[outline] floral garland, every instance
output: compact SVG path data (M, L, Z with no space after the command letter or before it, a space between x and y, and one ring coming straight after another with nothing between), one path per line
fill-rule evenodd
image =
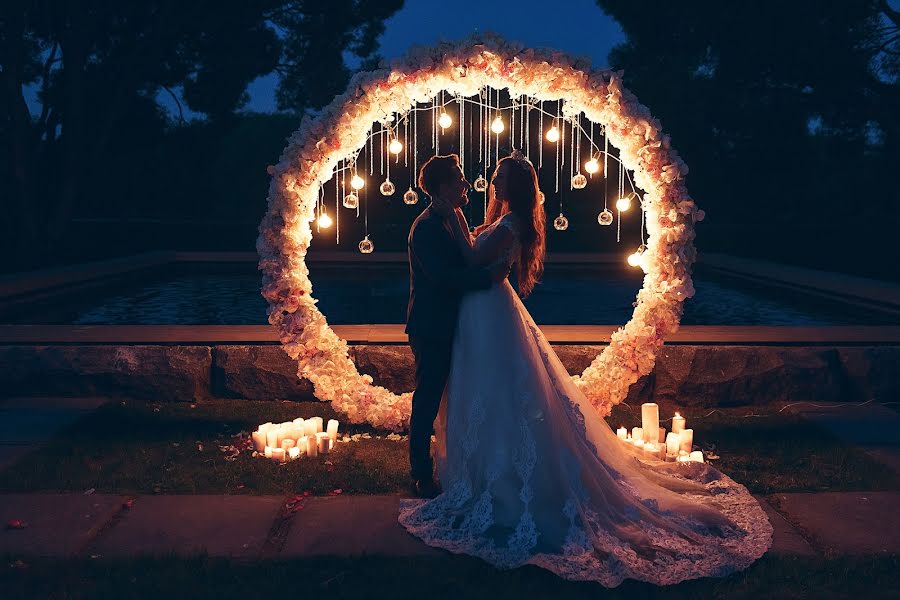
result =
M704 214L689 197L683 180L688 170L646 107L621 85L622 72L591 69L588 63L554 51L526 48L489 35L427 48L417 47L386 69L354 75L345 94L338 96L314 118L306 115L275 166L267 168L271 177L267 212L259 227L257 244L263 276L262 295L269 303L268 320L278 331L284 351L298 362L298 376L311 380L317 398L328 401L354 423L366 422L395 431L404 428L410 415L412 391L398 395L374 384L370 375L361 375L349 356L347 342L336 335L316 306L305 258L312 235L311 227L320 186L330 179L338 163L364 144L372 122L392 123L394 114L431 100L442 90L473 97L485 86L508 88L512 95L524 95L546 101L565 99L563 114L572 118L583 112L588 120L603 124L625 167L633 171L635 184L646 192L641 205L646 212L648 240L641 264L646 274L630 321L611 335L611 342L574 381L601 415L608 415L611 407L625 399L630 385L651 371L664 338L678 330L683 300L695 294L689 270L695 259L693 222L702 220Z

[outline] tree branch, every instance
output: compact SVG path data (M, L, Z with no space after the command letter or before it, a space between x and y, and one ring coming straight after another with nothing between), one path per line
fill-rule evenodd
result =
M163 85L162 88L167 91L178 107L179 117L180 123L183 125L187 123L184 117L183 110L181 103L176 94L167 86Z
M45 62L42 71L42 109L41 114L38 120L38 130L43 129L50 110L50 106L47 100L50 83L50 73L53 64L57 62L56 54L59 47L59 42L55 40L49 56Z

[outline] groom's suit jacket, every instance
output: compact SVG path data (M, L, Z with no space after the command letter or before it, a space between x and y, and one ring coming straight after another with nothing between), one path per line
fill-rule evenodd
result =
M467 266L464 258L452 237L443 224L443 219L429 205L412 224L408 239L408 249L410 269L410 292L407 316L406 332L410 337L452 339L455 331L461 298L466 291L490 288L492 281L491 273L485 268Z

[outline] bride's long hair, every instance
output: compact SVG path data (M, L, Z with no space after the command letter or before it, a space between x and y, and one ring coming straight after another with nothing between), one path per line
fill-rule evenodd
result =
M537 175L532 165L524 160L517 160L512 157L505 157L499 161L492 177L492 183L489 190L489 203L485 218L484 224L476 229L476 234L508 212L512 212L518 218L520 233L521 253L516 265L519 293L522 298L528 297L543 273L543 266L545 251L545 213L539 201L539 188ZM505 164L507 171L506 187L507 198L497 199L493 179Z

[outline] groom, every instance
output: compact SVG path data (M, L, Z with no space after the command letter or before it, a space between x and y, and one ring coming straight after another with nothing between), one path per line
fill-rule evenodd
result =
M410 268L410 291L406 331L415 358L416 376L416 389L413 396L409 432L410 472L417 496L432 498L440 493L440 487L433 477L433 464L430 452L432 430L449 374L452 347L461 297L468 291L489 288L494 281L500 281L510 274L505 263L489 269L468 266L443 220L468 203L467 193L470 188L460 167L458 155L433 156L422 166L417 184L431 198L431 203L413 223L408 239L408 252Z

